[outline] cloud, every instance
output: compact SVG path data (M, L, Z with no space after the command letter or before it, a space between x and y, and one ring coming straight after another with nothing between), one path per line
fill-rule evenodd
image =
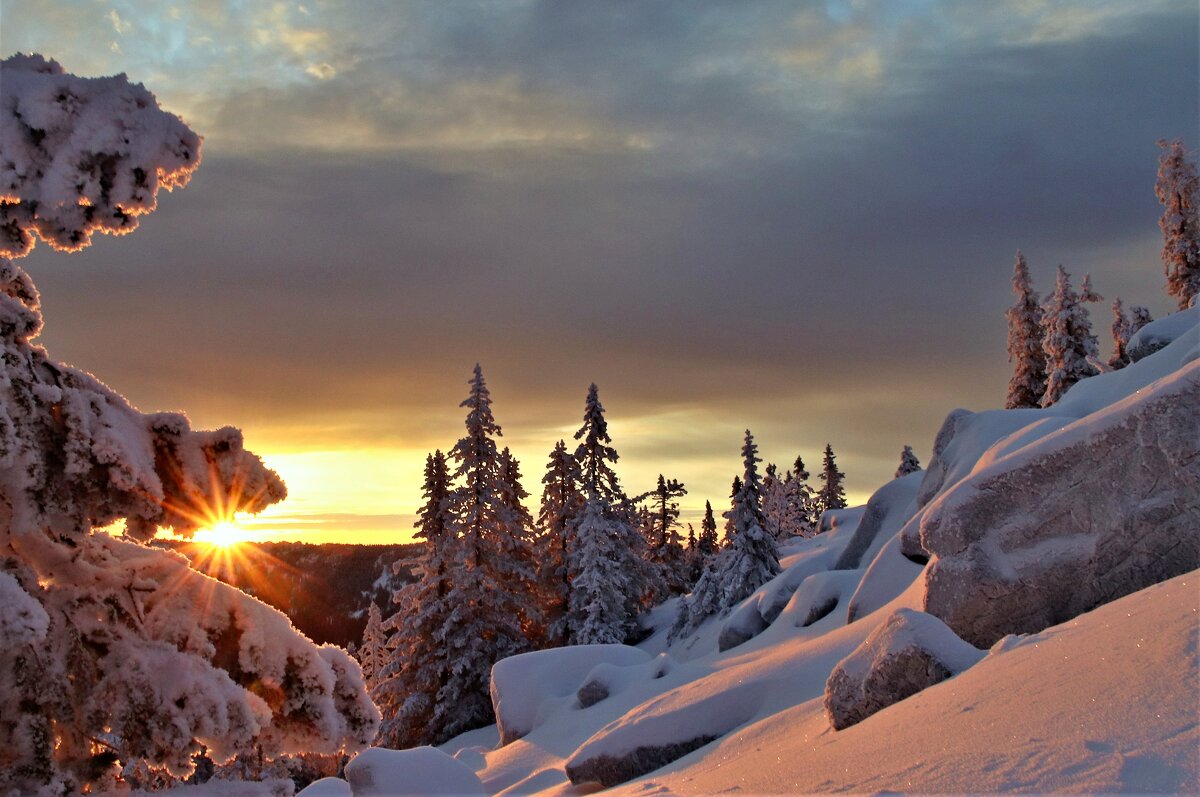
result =
M415 508L423 453L454 443L471 365L483 362L506 438L522 459L531 493L553 441L577 428L588 382L599 383L629 486L647 488L660 470L689 484L689 502L724 501L746 425L756 433L768 459L789 464L801 452L811 468L831 441L857 495L889 478L906 442L925 459L934 433L950 408L997 406L1007 378L1003 317L1014 250L1023 248L1044 291L1057 264L1092 273L1100 292L1162 310L1153 141L1197 130L1195 9L1189 3L886 2L717 4L532 3L462 7L452 4L223 4L179 4L176 19L151 5L121 4L119 14L137 25L122 57L106 51L112 28L94 4L3 5L6 46L53 48L70 70L125 71L149 84L168 109L184 108L206 137L206 161L187 190L171 196L137 234L68 260L38 249L25 263L42 288L51 354L84 365L147 409L186 409L199 424L245 426L251 447L310 469L291 476L293 497L316 493L325 474L354 473L364 460L382 477L361 494L342 484L364 515L403 515ZM329 514L334 493L302 511Z

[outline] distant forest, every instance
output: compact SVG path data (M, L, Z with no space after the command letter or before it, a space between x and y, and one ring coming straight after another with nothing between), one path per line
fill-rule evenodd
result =
M195 569L240 589L285 613L296 627L316 643L330 643L343 647L360 642L371 602L377 603L385 617L392 613L392 593L402 586L418 579L422 546L416 543L391 545L317 544L285 542L265 543L241 543L231 549L222 549L206 543L156 540L154 545L177 551L187 557Z

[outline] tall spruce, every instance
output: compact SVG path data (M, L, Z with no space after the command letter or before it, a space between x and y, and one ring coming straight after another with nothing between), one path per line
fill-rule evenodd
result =
M578 464L563 440L559 440L552 451L542 480L543 490L537 526L539 530L540 583L543 590L548 639L553 645L565 645L571 636L568 615L571 587L568 563L569 525L582 511L583 497L580 492Z
M670 639L691 634L705 619L714 614L726 614L738 603L780 572L778 553L774 539L767 533L761 505L761 484L757 471L757 448L751 434L747 429L743 450L744 473L737 483L737 490L731 500L732 506L726 517L730 524L730 538L727 546L707 561L693 591L681 604L678 616L670 634Z
M623 639L634 631L638 614L654 591L655 571L647 560L645 540L634 526L634 510L620 487L613 465L619 459L610 437L596 384L589 386L581 428L573 436L579 442L574 457L578 465L580 491L585 501L583 511L568 527L568 577L572 585L568 608L569 642L575 644L619 634ZM613 605L622 606L619 619L608 608ZM614 569L622 574L619 579L608 578ZM601 598L595 592L602 589L609 591ZM611 562L602 556L613 556Z
M1048 375L1046 391L1040 403L1043 407L1052 405L1062 397L1070 387L1082 379L1097 374L1098 370L1092 362L1098 355L1098 344L1092 332L1090 319L1086 308L1071 286L1069 273L1060 264L1054 293L1046 307L1043 347L1046 354Z
M1185 309L1193 297L1200 293L1200 180L1194 160L1190 159L1180 138L1172 141L1160 140L1157 144L1164 150L1160 157L1155 192L1164 209L1160 222L1164 243L1161 255L1167 280L1167 293L1177 300L1179 309Z
M895 474L895 478L901 478L922 469L919 461L910 445L905 445L902 452L900 464Z
M1043 349L1043 315L1038 295L1033 289L1029 270L1023 254L1018 250L1012 280L1013 290L1017 297L1016 302L1005 312L1008 323L1008 358L1014 365L1014 372L1009 382L1005 408L1036 407L1045 393L1047 376L1046 367L1046 356Z
M507 446L499 453L498 464L497 490L501 507L497 531L493 536L496 541L497 555L493 564L498 576L508 589L526 597L518 603L523 634L532 643L536 643L544 634L544 625L537 594L539 586L538 569L533 550L534 522L524 502L530 496L521 483L520 463Z
M836 465L834 452L830 444L827 444L824 451L823 466L819 477L823 483L817 495L816 499L820 515L826 511L846 508L846 503L843 483L845 474L838 469Z
M379 682L382 673L388 662L388 635L378 604L371 602L368 609L368 619L363 632L361 643L356 652L357 659L361 665L364 681L369 691Z
M458 543L458 558L449 598L455 605L455 620L441 641L455 662L447 685L439 692L438 706L455 706L438 729L451 736L494 721L490 696L490 670L495 661L530 649L523 625L527 617L536 616L536 598L524 585L524 557L512 555L523 546L508 521L499 455L495 440L502 432L493 415L490 396L480 366L476 365L468 397L459 405L467 409L466 432L449 454L456 463L454 478L457 484L447 498L451 530Z
M646 496L650 501L649 514L648 559L658 571L655 580L658 593L652 598L656 602L681 593L687 589L691 580L690 569L679 528L680 509L676 499L688 494L685 486L676 479L667 479L660 473L653 492Z
M701 555L706 558L712 555L718 550L719 544L716 522L710 500L706 500L705 511L701 524L701 531L697 540L697 548Z
M424 502L418 513L415 536L424 542L422 578L418 581L401 589L393 598L398 607L390 621L393 630L388 643L390 659L379 675L371 693L383 716L378 743L387 747L402 748L422 744L436 744L454 735L456 693L453 688L451 674L456 663L451 649L443 641L459 637L460 611L455 599L451 597L451 587L461 564L448 510L450 483L446 459L440 450L427 456L423 487Z

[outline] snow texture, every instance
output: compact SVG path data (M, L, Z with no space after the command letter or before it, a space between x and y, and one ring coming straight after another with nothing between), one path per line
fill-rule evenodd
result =
M899 530L900 524L915 512L915 498L922 479L919 470L897 478L878 489L869 499L854 534L834 565L833 570L850 570L858 568L864 559L868 561L887 539Z
M622 667L645 663L651 659L650 654L636 648L618 644L584 645L530 652L504 659L491 668L491 695L502 745L508 744L526 735L540 724L547 714L575 695L580 686L593 680L590 676L599 665Z
M486 793L478 777L464 764L436 748L428 747L417 747L400 751L381 748L371 748L360 753L345 766L345 773L354 797L400 797L404 795L482 795Z
M296 794L296 797L354 797L350 785L347 781L333 777L326 777L313 782Z
M985 654L957 637L944 623L930 615L902 608L890 616L852 653L835 667L826 685L824 706L834 730L842 730L930 686L965 670L979 661Z

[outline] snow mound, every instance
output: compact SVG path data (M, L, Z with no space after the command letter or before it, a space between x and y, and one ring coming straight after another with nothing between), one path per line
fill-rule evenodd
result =
M957 637L943 622L930 615L901 608L879 626L857 649L835 667L826 685L824 707L834 730L843 730L890 706L954 675L977 663L985 654Z
M1126 351L1130 359L1136 362L1160 350L1179 338L1190 335L1193 345L1200 345L1200 304L1172 314L1146 325L1131 337L1126 346Z
M1200 566L1200 385L1199 361L1115 404L991 462L939 498L921 522L921 541L934 558L926 572L925 608L973 644L989 646L1006 634L1036 631L1134 591Z
M884 545L863 574L847 605L846 622L851 623L876 611L904 592L923 571L924 565L903 554L901 536L896 534Z
M869 499L853 535L832 568L836 570L850 570L858 568L863 561L870 561L880 548L916 510L915 498L923 478L923 472L917 471L883 485Z
M399 751L380 748L370 748L355 756L344 768L353 797L399 797L403 795L482 795L486 793L478 777L462 763L436 748L424 746Z
M296 797L354 797L349 782L333 777L326 777L313 782L296 794Z
M599 644L557 648L526 653L504 659L493 666L491 676L491 694L502 746L508 744L524 736L540 725L550 711L572 701L580 686L598 679L591 672L599 667L629 667L650 661L651 655L637 648L618 644Z
M605 787L610 787L658 768L697 749L750 720L761 706L764 694L762 684L750 683L719 692L676 706L669 705L669 699L652 701L621 721L606 727L582 745L566 764L566 772L572 783L598 782Z

